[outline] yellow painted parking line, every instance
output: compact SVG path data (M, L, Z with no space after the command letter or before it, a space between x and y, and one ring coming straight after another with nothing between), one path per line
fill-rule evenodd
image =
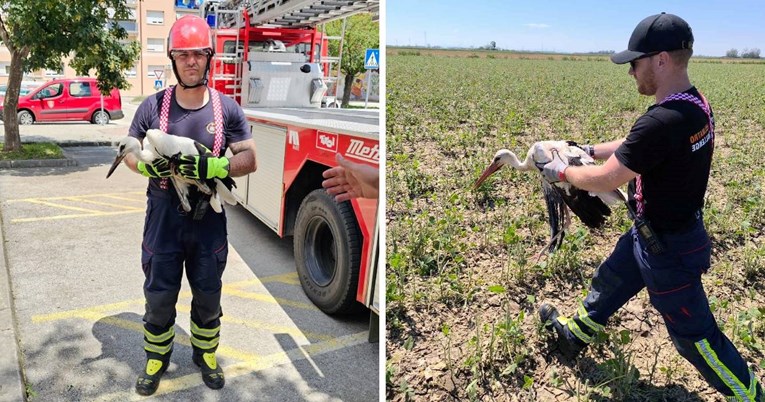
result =
M37 323L60 320L79 317L82 314L94 312L99 313L103 313L113 311L123 311L133 306L143 306L145 302L145 298L139 298L130 300L84 308L53 313L37 315L32 316L32 322ZM305 308L311 310L318 310L318 308L312 304L303 303L279 298L275 298L265 294L259 294L252 292L246 292L236 290L247 294L246 298L265 302L273 304L283 304L279 301L287 302L294 307ZM261 280L243 280L224 285L222 294L239 296L235 294L232 294L232 290L242 286L250 285L255 281ZM192 292L187 290L179 293L179 299L192 297ZM263 278L264 281L280 275L276 275ZM262 296L256 298L256 294ZM181 306L180 302L176 307Z
M311 310L319 310L314 304L300 302L282 298L276 298L268 294L249 292L233 288L226 288L224 285L224 294L242 298L254 300L286 306Z
M103 197L107 198L111 198L113 199L129 201L145 203L146 201L146 196L141 199L136 198L122 197L114 195L104 195Z
M241 376L248 375L284 364L296 362L345 348L362 344L367 342L368 333L365 331L336 338L326 341L301 347L296 349L274 353L252 360L223 367L224 373L227 380ZM153 396L163 395L196 387L204 386L198 373L196 373L174 378L168 378L167 375L163 378L157 391ZM134 393L132 389L100 396L97 400L103 401L141 400L145 398Z
M7 202L27 202L37 200L49 201L66 199L74 196L68 196L44 197L29 198L17 199L11 199L5 201ZM132 194L137 195L141 195L145 194L145 191L138 191L136 192L107 193L93 194L83 195L74 197L94 197L113 196L128 195Z
M126 210L128 211L105 212L85 214L72 214L51 216L47 217L27 218L21 218L11 219L11 223L20 223L40 221L51 220L69 219L87 217L99 217L144 212L143 210Z
M251 285L255 285L265 283L269 283L276 282L283 283L291 285L300 285L300 282L296 272L289 272L291 273L279 274L270 276L258 279L253 279L251 280L238 282L236 285L230 285L228 286L239 288L245 287Z
M286 333L296 337L298 336L311 339L326 340L334 339L334 336L310 332L303 331L298 328L294 327L273 324L261 321L255 320L241 319L225 315L221 317L221 322L240 325L253 329L259 329L266 330L273 333ZM180 306L175 306L178 313L190 313L190 306L186 305Z
M142 323L131 321L109 316L103 316L104 312L86 311L80 311L75 317L95 322L99 321L106 324L143 334L144 328ZM226 357L242 361L258 359L258 355L250 353L223 345L219 345L216 353ZM176 333L174 342L186 346L191 347L190 336Z
M65 199L71 201L78 202L82 202L91 204L111 207L131 210L138 211L143 211L143 209L124 205L109 203L98 201L96 201L80 197L78 198L73 197Z
M94 213L102 212L103 211L96 210L77 207L60 204L50 202L37 199L31 199L26 202L37 204L49 206L53 207L83 212Z

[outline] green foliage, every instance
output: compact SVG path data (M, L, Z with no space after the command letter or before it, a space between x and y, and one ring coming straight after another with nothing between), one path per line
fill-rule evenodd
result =
M341 69L344 74L354 76L357 74L365 71L364 64L364 58L366 49L371 48L379 48L380 41L379 28L379 23L372 21L372 14L362 13L347 18L343 43L342 63ZM343 20L337 20L331 22L326 25L326 33L331 36L341 36ZM338 53L339 41L329 41L330 53L334 55Z
M0 143L0 160L21 160L44 159L63 159L63 153L60 147L53 143L33 143L23 144L20 150L9 152L2 152L4 148L4 144Z
M72 1L16 0L3 2L3 13L6 17L2 24L2 29L8 33L6 44L12 52L28 48L29 54L21 66L11 65L11 69L20 68L26 72L43 68L52 69L60 69L62 58L72 56L71 66L81 75L87 75L91 69L96 71L99 81L99 89L106 95L113 86L122 89L129 87L122 71L130 68L139 56L140 46L137 42L123 43L127 37L127 32L115 23L107 23L111 19L128 19L130 11L123 0L80 0ZM110 16L110 8L114 12Z

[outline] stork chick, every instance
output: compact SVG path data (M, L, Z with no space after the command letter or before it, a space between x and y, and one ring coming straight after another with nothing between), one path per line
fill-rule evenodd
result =
M120 164L127 154L132 154L139 160L148 164L152 163L157 157L157 155L153 147L148 147L143 150L141 144L138 139L130 136L127 136L121 140L118 145L117 155L110 168L106 176L107 180L111 176L114 171Z
M542 141L533 144L527 153L525 160L521 162L514 153L506 149L501 149L496 153L492 163L485 169L474 185L474 189L478 188L487 178L503 167L508 165L520 170L537 170L540 174L543 192L548 212L548 221L551 232L551 238L548 248L551 252L559 248L562 243L563 237L570 223L568 208L586 225L591 228L600 228L605 223L606 217L610 215L611 211L608 205L626 201L626 197L619 189L605 193L592 193L575 187L569 183L561 182L551 184L542 178L541 172L545 164L549 163L553 157L559 157L565 163L572 166L585 165L592 165L596 162L582 149L572 142L562 141Z
M231 192L231 188L235 185L233 180L229 177L222 180L217 178L202 180L190 180L176 173L175 168L171 178L181 200L183 208L188 213L191 209L190 204L188 202L188 188L187 184L195 184L204 194L211 194L210 205L217 213L222 212L222 205L221 198L228 203L232 205L236 205L236 200ZM157 129L151 129L146 131L146 138L156 151L157 154L169 159L180 154L189 155L200 155L200 150L205 151L204 146L190 138L169 134Z

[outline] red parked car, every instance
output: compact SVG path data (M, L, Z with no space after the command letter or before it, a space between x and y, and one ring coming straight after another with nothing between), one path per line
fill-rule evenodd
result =
M101 110L101 95L97 87L97 79L88 77L55 79L43 84L38 88L25 95L19 97L18 108L18 124L27 125L39 121L53 121L82 120L89 121L95 124L105 124L112 120L122 119L124 115L121 106L121 96L119 90L115 88L111 90L110 94L103 97L103 110ZM4 106L0 104L0 119L2 119L2 110Z

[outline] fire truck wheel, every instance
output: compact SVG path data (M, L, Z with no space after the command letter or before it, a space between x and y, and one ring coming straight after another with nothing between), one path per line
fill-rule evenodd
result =
M358 311L364 306L356 301L362 242L362 237L350 202L338 203L321 188L308 194L304 199L298 211L293 241L298 276L305 293L314 304L327 314L345 314Z

